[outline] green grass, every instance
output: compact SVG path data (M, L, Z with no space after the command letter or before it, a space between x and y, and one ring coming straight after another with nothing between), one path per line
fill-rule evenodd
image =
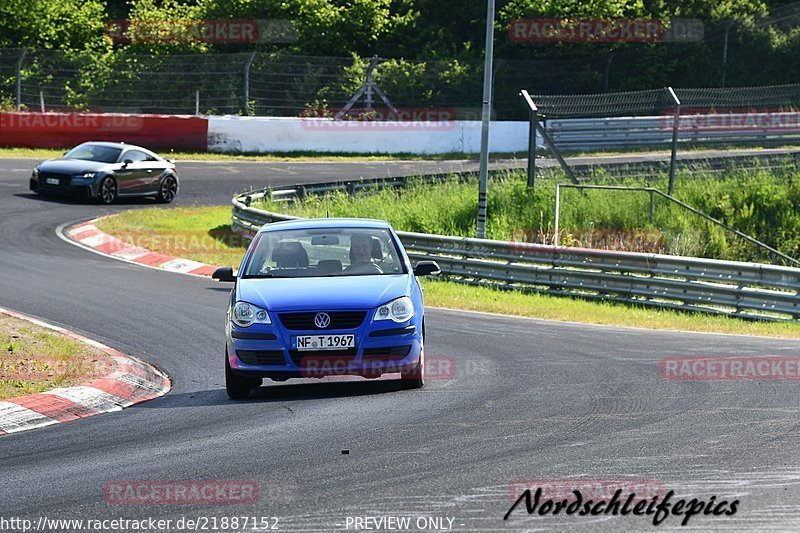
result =
M162 209L154 207L133 210L101 219L97 224L98 228L123 240L146 249L172 256L193 259L207 264L238 267L245 249L240 236L230 231L231 208L226 206L216 207L193 207L169 209Z
M659 309L613 302L600 302L568 297L558 297L549 295L505 290L445 281L424 279L426 305L553 320L652 329L663 329L790 338L800 338L800 323L790 322L759 322L724 316Z
M770 262L767 252L681 207L656 196L652 223L649 218L649 195L645 192L562 189L559 244L663 253L721 259ZM733 169L720 175L701 170L678 172L675 197L793 257L800 255L800 178L791 159L783 167L769 171ZM354 197L341 193L324 197L310 197L291 205L267 200L255 206L302 217L349 216L387 219L398 230L461 236L474 236L477 207L477 181L453 179L431 186L419 182L404 189L387 189L361 193ZM535 193L530 192L520 171L512 171L490 180L488 200L487 238L552 244L556 184L568 181L557 171L548 173L551 178L538 179ZM598 175L590 183L643 186L642 180L615 179ZM657 174L646 184L664 191L668 190L666 174Z
M251 161L255 162L264 161L268 162L325 161L416 161L477 160L480 154L475 153L415 154L409 153L387 154L375 154L348 152L315 152L305 151L258 153L254 152L230 153L179 151L162 152L157 150L158 153L175 161L223 161L242 162ZM669 153L669 147L661 145L649 147L632 147L617 151L613 150L588 151L574 150L564 150L563 155L568 157L593 156L664 154ZM56 149L36 148L0 147L0 158L22 158L47 159L59 157L71 147L67 147ZM490 154L491 160L510 159L527 159L527 151L523 152L499 152ZM685 147L681 148L680 153L709 151L707 147ZM714 150L752 148L754 147L715 147ZM548 157L553 157L544 152L540 152Z
M112 360L101 351L60 334L15 318L4 315L0 315L0 383L0 400L44 391L59 387L71 386L109 373Z
M228 153L206 152L176 151L156 151L157 153L174 161L264 161L271 162L290 161L294 162L299 161L389 161L402 160L435 161L477 159L478 154L451 153L423 155L407 153L389 154L373 154L342 152L312 152L308 151L286 152L256 153ZM0 158L22 158L45 159L60 157L69 147L59 149L0 147ZM520 153L503 152L490 154L492 159L504 159L527 158L527 152Z
M729 333L795 338L800 338L800 324L756 322L735 318L648 308L628 304L597 302L582 299L500 290L426 278L424 282L427 305L564 321L660 329L672 329L702 332ZM230 221L230 207L223 206L164 209L154 207L129 211L97 221L102 230L141 244L143 234L151 239L151 250L212 264L238 266L245 248L226 244L224 248L211 250L198 248L179 250L174 247L175 236L189 234L200 236L228 230Z

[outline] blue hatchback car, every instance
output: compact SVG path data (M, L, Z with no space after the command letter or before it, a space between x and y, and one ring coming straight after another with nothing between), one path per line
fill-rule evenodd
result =
M439 274L439 267L434 261L421 261L413 267L397 235L387 222L367 219L335 219L327 218L266 224L253 239L237 274L229 267L216 269L213 278L234 283L226 321L225 377L227 393L231 399L247 398L251 389L261 386L263 377L282 382L290 378L321 378L327 376L352 375L373 378L389 373L400 373L404 388L418 388L423 386L425 324L422 291L416 276Z

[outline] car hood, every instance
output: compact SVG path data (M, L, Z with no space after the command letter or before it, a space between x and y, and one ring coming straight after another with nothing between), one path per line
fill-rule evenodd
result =
M391 300L410 293L411 276L407 274L392 275L341 276L310 278L240 279L237 283L237 300L244 301L263 307L271 311L292 311L326 309L359 309L374 308Z
M105 170L115 166L116 164L73 159L52 159L43 162L38 165L39 170L45 172L49 172L65 174L76 174L84 172L97 172Z

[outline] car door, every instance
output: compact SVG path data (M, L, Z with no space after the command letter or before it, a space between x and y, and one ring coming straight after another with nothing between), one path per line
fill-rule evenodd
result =
M149 192L158 192L160 183L160 177L169 164L165 161L159 159L151 154L148 154L148 159L142 163L145 173L143 184L144 188Z
M150 156L146 153L140 150L134 149L129 149L120 156L120 160L123 164L121 168L117 171L120 194L139 194L148 192L147 186L152 170L148 171L147 161Z

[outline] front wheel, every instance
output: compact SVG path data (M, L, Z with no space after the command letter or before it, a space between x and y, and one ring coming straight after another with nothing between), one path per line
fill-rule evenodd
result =
M230 366L227 353L225 355L225 370L226 392L230 399L244 399L248 397L251 389L260 386L262 380L238 376L233 373Z
M416 367L407 373L401 373L401 380L403 389L418 389L423 387L424 383L424 369L425 365L424 346L424 341L421 348L419 361Z
M169 175L162 180L157 197L157 201L161 203L168 203L172 202L177 194L178 188L177 180L173 176Z
M101 182L97 196L97 200L101 203L107 205L113 203L117 197L118 193L117 184L114 178L110 176L106 176Z

